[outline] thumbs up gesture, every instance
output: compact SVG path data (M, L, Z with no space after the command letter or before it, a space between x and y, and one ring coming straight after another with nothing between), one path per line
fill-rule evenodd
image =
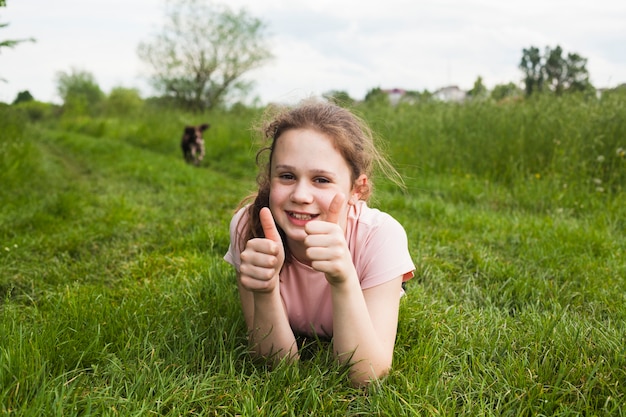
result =
M305 229L307 236L304 242L306 249L306 254L311 263L312 268L318 271L325 273L327 279L331 285L343 282L348 279L349 275L352 273L356 274L349 249L346 241L344 231L339 223L342 210L346 198L343 194L339 193L331 201L325 221L313 221L306 224Z
M256 238L248 241L244 250L241 254L240 277L241 285L246 289L253 292L268 293L278 289L279 273L283 265L285 259L285 255L281 237L279 233L270 210L266 206L260 210L260 220L266 238Z

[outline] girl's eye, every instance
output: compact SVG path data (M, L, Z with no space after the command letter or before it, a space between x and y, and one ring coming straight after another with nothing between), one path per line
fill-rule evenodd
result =
M295 178L292 174L286 173L282 174L279 174L278 177L279 179L284 180L293 180Z
M328 178L319 177L314 179L315 182L323 184L330 183L330 180L326 179Z

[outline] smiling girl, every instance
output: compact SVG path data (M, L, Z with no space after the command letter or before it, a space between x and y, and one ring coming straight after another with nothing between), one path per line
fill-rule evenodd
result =
M364 122L346 109L326 102L307 100L295 107L283 109L261 130L270 144L257 154L257 162L267 152L267 163L258 178L258 192L244 202L233 218L230 227L231 243L225 259L237 269L239 294L253 352L262 357L298 359L297 335L313 336L332 339L333 352L339 362L350 364L350 380L356 385L362 385L387 374L392 364L402 283L412 277L415 268L409 253L406 233L400 224L389 215L366 205L372 190L372 171L376 165L393 180L398 174L376 149L371 131Z

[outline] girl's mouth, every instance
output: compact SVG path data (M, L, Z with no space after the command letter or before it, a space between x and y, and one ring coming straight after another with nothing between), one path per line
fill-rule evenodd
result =
M302 213L291 212L287 212L288 216L294 219L301 221L309 221L314 219L319 216L318 215L314 215Z

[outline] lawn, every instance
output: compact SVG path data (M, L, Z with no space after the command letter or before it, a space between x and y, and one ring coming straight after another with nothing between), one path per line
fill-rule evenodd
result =
M626 150L626 107L623 95L601 99L548 97L511 104L473 103L461 106L437 103L393 107L360 105L355 108L385 140L386 151L405 179L406 190L379 180L372 205L392 214L405 226L417 271L402 301L393 370L387 378L364 390L349 386L345 368L336 365L324 341L306 340L304 361L272 369L250 358L232 268L221 259L228 247L228 223L239 201L254 190L255 148L250 129L260 111L240 108L200 115L150 109L128 116L51 116L35 121L25 109L0 106L0 413L4 415L317 415L512 415L626 415ZM206 121L213 125L205 135L208 156L199 168L185 164L177 144L184 125Z

